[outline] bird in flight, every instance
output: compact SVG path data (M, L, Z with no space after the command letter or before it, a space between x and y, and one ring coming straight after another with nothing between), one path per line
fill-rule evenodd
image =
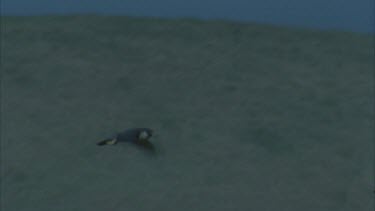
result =
M153 135L153 130L148 128L131 128L118 133L97 143L98 146L111 145L115 145L122 142L127 142L135 144L146 149L154 150L154 146L150 141L150 139Z

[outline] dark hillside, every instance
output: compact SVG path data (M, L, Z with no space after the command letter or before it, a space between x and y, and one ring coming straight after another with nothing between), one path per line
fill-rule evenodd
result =
M46 17L2 17L1 47L2 55L2 173L2 211L156 211L237 211L255 210L262 211L367 211L374 208L374 144L374 61L373 41L371 36L342 32L324 32L251 24L243 24L215 21L144 19L121 17L82 16ZM157 152L151 155L130 145L99 147L95 144L114 132L128 127L152 127L156 133L154 140Z

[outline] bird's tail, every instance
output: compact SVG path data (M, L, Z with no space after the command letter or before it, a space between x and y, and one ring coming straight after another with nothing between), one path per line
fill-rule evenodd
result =
M104 140L103 140L97 143L97 145L101 146L106 145L114 145L116 143L116 139L106 139Z

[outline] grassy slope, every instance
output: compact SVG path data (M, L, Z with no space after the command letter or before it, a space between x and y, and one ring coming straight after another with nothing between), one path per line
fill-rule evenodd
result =
M371 36L348 33L309 31L251 24L239 24L215 21L134 19L125 17L72 16L68 17L10 17L2 19L3 110L2 117L4 122L2 146L3 168L3 209L7 211L127 210L131 211L156 210L216 210L248 210L365 211L373 207L373 118L373 48ZM154 140L159 150L157 156L151 156L128 145L100 148L94 143L115 131L134 126L146 126L154 128L159 135Z

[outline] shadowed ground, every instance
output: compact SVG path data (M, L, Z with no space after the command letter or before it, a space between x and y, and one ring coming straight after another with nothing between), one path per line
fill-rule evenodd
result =
M254 24L241 24L217 21L138 19L123 17L76 16L52 17L7 17L2 19L1 41L3 81L2 100L2 210L7 211L96 211L109 210L113 211L178 210L216 211L257 210L300 211L366 211L374 208L374 154L372 142L374 138L373 45L371 36L351 33L309 31ZM155 130L154 147L152 153L128 144L104 147L98 147L95 143L118 131L129 127L149 127Z

